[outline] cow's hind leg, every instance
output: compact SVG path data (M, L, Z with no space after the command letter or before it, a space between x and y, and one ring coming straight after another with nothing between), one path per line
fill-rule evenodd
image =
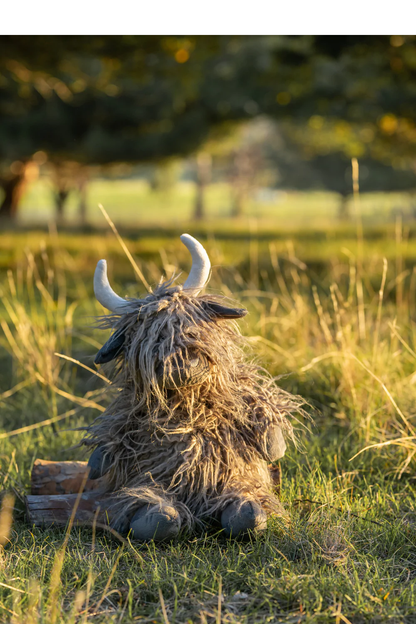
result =
M250 532L259 532L265 529L267 524L267 514L257 501L246 499L238 499L227 506L223 511L221 517L221 521L222 527L226 536L236 538L245 536Z

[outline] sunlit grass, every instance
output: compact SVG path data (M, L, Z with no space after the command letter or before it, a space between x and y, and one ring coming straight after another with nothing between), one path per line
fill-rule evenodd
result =
M257 239L253 232L237 241L224 236L209 236L205 242L214 267L209 290L226 294L246 305L251 314L240 324L260 361L276 376L283 387L308 399L314 423L298 423L299 449L291 448L282 462L283 474L282 501L291 514L289 526L272 519L265 537L244 543L228 542L219 535L183 537L173 544L160 546L122 543L97 529L41 530L26 525L22 495L28 492L33 459L84 459L81 450L73 448L82 435L77 429L99 414L105 402L105 382L84 369L93 366L93 356L106 337L93 327L94 316L103 312L92 296L92 278L96 259L109 256L112 280L121 295L144 291L114 236L3 232L0 239L5 256L1 281L0 418L0 489L14 494L14 522L9 529L11 498L3 498L0 524L0 586L0 621L19 623L62 622L245 622L412 622L416 606L416 505L413 482L415 467L416 363L415 304L416 276L405 237L392 230L375 241L365 241L362 268L358 265L355 238L345 237L345 250L336 249L336 241L295 238ZM190 261L177 238L162 235L138 239L124 237L148 283L155 284L162 272L169 277L176 268L187 270Z
M193 181L179 181L168 191L154 191L145 179L107 179L93 178L88 185L88 221L98 225L102 223L101 213L96 209L99 203L104 204L110 215L115 215L115 221L135 228L145 223L161 225L178 225L193 219L196 190ZM219 182L208 186L206 192L206 216L209 222L220 220L224 227L239 227L238 222L254 219L264 221L267 227L308 227L313 229L331 226L338 221L340 196L335 193L320 191L299 192L295 191L271 191L267 189L258 189L253 192L240 219L232 219L232 195L229 183ZM409 193L371 193L362 196L361 206L364 222L383 224L394 222L396 214L403 214L405 221L414 218L415 200ZM19 218L21 222L43 222L54 219L53 188L49 179L43 177L28 188L22 200ZM74 192L69 195L66 211L68 221L76 222L78 217L78 195ZM351 204L352 219L355 213Z

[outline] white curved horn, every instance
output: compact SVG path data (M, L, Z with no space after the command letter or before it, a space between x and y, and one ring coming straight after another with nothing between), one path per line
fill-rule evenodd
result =
M203 288L207 281L209 276L211 265L208 255L201 243L188 234L183 234L180 238L182 242L187 248L191 254L192 258L192 266L188 277L183 286L184 289L194 289L196 295Z
M125 310L125 306L130 302L120 297L114 292L109 283L107 275L107 264L106 260L102 259L97 264L94 276L94 292L97 300L106 308L112 312L115 313Z

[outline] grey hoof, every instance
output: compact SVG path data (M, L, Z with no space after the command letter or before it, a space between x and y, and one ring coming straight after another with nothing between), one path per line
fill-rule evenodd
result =
M155 541L167 541L176 537L179 532L181 525L180 517L178 512L173 506L169 505L164 506L160 509L147 505L140 509L133 517L130 524L131 534L131 538L135 540L146 541L154 540Z
M237 538L245 535L250 531L256 532L264 530L267 525L267 514L257 502L247 500L243 502L237 501L228 505L221 514L221 524L227 537Z
M111 460L109 454L105 452L104 448L102 446L98 446L93 452L90 457L88 463L88 467L90 468L89 479L97 479L104 475L110 469L111 465Z

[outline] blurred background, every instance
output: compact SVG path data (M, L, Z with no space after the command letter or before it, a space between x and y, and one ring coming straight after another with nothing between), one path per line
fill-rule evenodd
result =
M210 228L273 227L332 228L355 220L351 160L356 157L359 167L360 210L364 226L401 222L410 226L416 217L416 36L140 36L1 36L0 41L0 224L1 229L41 227L55 222L61 227L85 229L103 226L103 218L96 204L101 203L119 226L181 227L183 222L198 221Z

